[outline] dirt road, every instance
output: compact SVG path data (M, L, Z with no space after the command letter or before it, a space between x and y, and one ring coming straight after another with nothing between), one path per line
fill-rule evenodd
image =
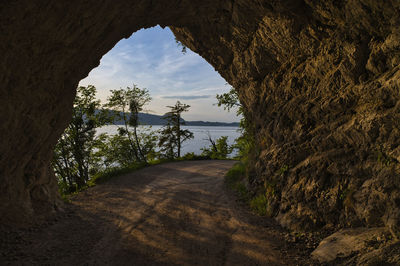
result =
M285 244L281 242L272 222L267 219L251 215L239 206L232 194L225 188L223 177L226 172L235 162L229 161L191 161L163 164L146 168L92 188L78 194L55 221L34 230L21 232L15 241L15 247L11 248L13 240L9 241L8 250L4 251L1 258L10 264L85 265L272 265L291 264L288 258L282 255L281 248Z

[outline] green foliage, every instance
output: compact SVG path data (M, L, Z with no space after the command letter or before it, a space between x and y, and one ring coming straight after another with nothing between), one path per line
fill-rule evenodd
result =
M256 213L261 216L265 216L267 214L268 200L264 194L259 194L259 195L255 197L250 200L250 206L252 210Z
M216 97L218 101L217 105L220 107L223 106L225 110L231 111L230 110L236 107L238 108L237 113L238 116L244 113L241 105L239 101L239 97L237 91L232 87L230 91L227 93L226 93L219 95L219 93Z
M138 114L151 99L147 90L138 88L134 84L133 88L113 90L105 106L113 111L101 109L100 101L95 98L96 90L94 86L82 87L77 88L77 95L74 102L73 115L71 122L57 143L54 154L53 167L59 182L60 194L64 195L82 190L89 184L124 171L136 169L139 165L146 164L148 160L154 160L157 156L155 150L157 139L156 133L146 130L139 133L137 129L138 125ZM96 128L116 120L123 121L125 126L118 128L118 134L111 136L105 134L95 137Z
M229 186L233 185L238 182L242 180L245 176L246 171L245 166L242 162L238 162L228 171L225 177L225 180Z
M235 108L237 108L236 112L238 116L242 116L240 123L241 136L235 140L235 144L231 148L231 152L236 149L237 155L234 159L243 160L245 163L248 159L249 154L254 153L255 149L254 134L254 130L253 126L249 121L246 117L243 106L240 104L238 92L232 87L228 93L221 94L216 96L217 100L218 100L217 105L219 106L223 106L225 110L229 111Z
M231 188L238 196L240 200L248 204L252 211L253 211L259 215L263 216L267 215L268 200L266 194L267 193L260 194L254 197L252 195L244 183L246 179L246 167L244 163L240 162L232 167L228 172L225 177L225 181L229 188Z
M166 113L164 118L168 123L158 132L160 133L158 145L160 148L161 156L166 157L164 158L172 159L181 157L181 146L183 142L194 137L192 132L186 129L182 129L181 126L184 125L184 121L182 120L181 115L183 112L187 112L190 106L185 104L180 103L178 100L174 106L167 106L171 110Z
M71 190L68 183L63 181L61 178L58 183L59 194L60 194L63 201L65 202L69 202L69 200L67 195L70 194L70 190ZM74 190L77 190L77 188L74 188Z
M204 148L202 156L191 153L181 157L181 146L183 142L193 137L193 133L188 130L182 129L183 121L181 114L189 109L189 105L183 104L178 101L174 106L167 106L171 109L165 116L167 123L159 133L159 137L153 132L136 130L139 126L138 115L151 99L147 90L138 88L134 84L133 88L129 88L117 90L112 90L105 109L101 109L100 101L95 98L96 90L94 86L82 87L78 88L73 110L73 117L70 124L60 139L56 147L53 165L56 174L59 179L60 194L68 201L67 195L107 180L113 177L139 169L149 165L178 160L225 159L232 150L227 143L227 137L221 137L215 141L210 138L210 148ZM250 197L246 187L240 180L233 182L234 178L245 177L244 164L238 164L228 175L241 199L248 201ZM96 128L116 121L123 122L123 126L118 128L118 134L110 136L104 133L96 137ZM239 138L235 148L241 151L250 150L247 140ZM225 96L220 100L233 108L233 100ZM161 151L156 152L157 142Z
M249 192L247 188L243 183L239 182L235 185L234 189L237 193L240 200L244 202L248 202L250 198L250 196Z
M158 145L160 149L161 156L165 158L172 159L176 157L175 149L177 141L172 125L168 122L159 132L160 133Z
M228 173L226 178L228 185L238 193L239 198L247 202L252 210L259 215L264 216L267 214L268 202L267 195L274 196L275 192L275 186L271 185L266 185L265 192L254 197L250 196L252 195L244 184L244 180L252 181L250 179L255 177L250 176L251 171L245 167L247 165L249 169L252 164L251 162L258 156L260 149L255 143L255 130L253 126L246 117L245 111L239 100L239 96L236 90L233 87L229 92L221 95L217 95L218 102L218 106L224 106L224 109L228 110L237 107L237 115L242 115L243 117L240 122L241 136L235 140L235 144L230 148L237 151L237 156L234 158L241 160L241 164L236 164ZM281 175L283 175L288 171L289 167L285 164L280 170Z
M136 160L136 156L131 148L131 144L128 138L124 135L116 134L118 135L112 135L110 136L105 134L101 136L101 141L97 147L98 148L97 153L102 157L105 168L109 168L118 165L123 166L121 167L126 167L132 164Z
M123 122L124 126L119 128L119 138L115 138L114 142L120 141L126 144L130 144L127 146L130 150L127 159L131 161L143 162L147 162L147 155L146 150L143 149L137 129L139 125L138 115L143 110L144 106L150 102L151 98L147 89L140 89L134 84L132 88L128 87L125 89L111 90L111 96L107 98L108 102L104 106L114 111L114 120L117 119ZM127 115L127 111L129 111L129 116Z
M246 176L246 171L245 166L243 163L239 162L240 163L237 163L229 170L225 176L225 181L229 188L236 192L240 200L246 202L250 199L250 195L248 190L243 182Z
M227 158L227 155L230 154L231 151L229 146L227 142L228 137L226 136L222 136L216 140L216 151L217 153L216 158Z
M228 145L227 141L228 137L227 136L223 136L214 141L211 137L209 133L208 138L209 142L210 140L210 144L209 148L201 148L203 156L208 157L212 159L226 159L228 156L232 151L231 147Z
M254 139L251 134L249 134L247 130L242 128L241 130L242 132L241 136L240 136L236 139L234 144L231 147L232 150L237 150L237 155L233 158L236 159L241 160L245 162L248 160L248 155L255 150L255 146Z
M127 136L121 134L111 135L103 134L98 137L99 141L96 146L96 152L97 156L102 158L101 162L105 168L113 167L117 165L123 167L127 167L135 163L139 163L143 161L136 161L136 156L134 152L131 148L130 142ZM156 133L150 131L150 127L144 130L145 131L138 134L138 141L146 160L144 161L145 163L154 160L159 155L156 151L157 139Z
M138 134L141 147L142 147L142 151L146 158L146 162L152 161L159 157L159 152L156 151L158 141L158 137L157 132L155 132L151 130L151 126L147 127L142 127L142 132Z
M56 145L54 153L53 166L55 173L59 180L61 185L61 189L63 193L76 191L85 186L89 179L91 172L95 171L93 164L99 159L92 153L96 142L95 133L95 128L104 125L107 121L107 117L103 111L96 112L100 107L100 102L95 98L96 90L94 86L89 85L88 87L79 87L75 98L71 121Z
M180 158L178 159L185 160L209 160L210 158L210 157L202 155L197 155L192 152L193 153L188 153L183 156Z

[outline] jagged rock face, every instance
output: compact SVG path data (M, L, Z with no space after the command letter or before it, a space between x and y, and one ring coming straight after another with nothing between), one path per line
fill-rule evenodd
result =
M140 29L157 25L170 26L179 40L209 61L223 77L238 90L248 119L253 123L257 146L252 157L254 164L250 168L251 186L267 194L269 201L269 213L277 218L282 224L295 229L306 229L325 225L352 226L358 225L387 226L395 232L400 231L400 25L400 4L397 0L387 1L353 0L349 1L280 0L276 1L227 1L223 0L191 1L78 1L42 3L38 4L33 1L21 0L5 3L0 10L2 40L0 47L3 57L0 75L3 85L0 89L0 117L3 122L0 128L0 213L3 218L12 221L31 218L50 211L58 204L55 180L49 165L54 144L68 122L76 85L98 64L101 57L121 39Z

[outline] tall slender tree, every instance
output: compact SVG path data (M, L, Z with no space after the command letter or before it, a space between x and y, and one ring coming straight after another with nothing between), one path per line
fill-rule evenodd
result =
M165 114L164 118L167 122L166 126L164 126L160 132L159 144L161 151L165 151L164 152L168 158L181 157L181 148L183 142L194 137L192 132L186 129L182 129L181 126L185 124L184 120L182 119L181 114L188 111L191 105L184 104L179 101L178 100L174 106L167 106L171 110Z
M146 155L145 155L141 146L140 139L137 129L139 125L139 113L143 110L144 106L150 102L151 98L147 89L140 89L134 84L132 88L128 87L125 89L111 90L111 94L105 107L111 109L115 111L115 116L118 121L122 121L124 127L119 128L120 135L127 136L130 144L130 149L132 153L135 160L141 162L147 162ZM129 127L133 127L133 131L130 130Z

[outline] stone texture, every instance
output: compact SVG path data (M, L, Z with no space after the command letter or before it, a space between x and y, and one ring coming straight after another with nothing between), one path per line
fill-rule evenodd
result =
M228 19L221 18L210 32L203 32L199 26L187 26L174 30L177 36L211 63L239 91L241 100L246 110L246 117L253 122L258 148L253 156L254 167L249 169L251 182L255 190L263 187L269 197L269 213L284 225L296 230L311 229L325 225L350 226L388 226L394 232L400 231L400 164L400 148L398 139L400 134L400 15L400 3L396 1L265 1L256 8L247 1L235 1ZM231 25L227 34L220 34L227 23Z
M376 249L372 251L360 256L360 257L357 261L357 266L362 266L366 265L369 266L392 265L400 265L400 242L397 242L392 244L384 246L384 247Z
M400 65L400 2L396 0L381 1L363 0L338 1L294 0L218 0L190 1L186 0L134 1L39 1L15 0L0 5L1 42L0 101L0 209L1 219L11 221L29 220L41 213L47 214L58 205L55 181L49 166L53 146L68 121L76 86L99 62L100 58L121 39L140 29L157 25L170 26L179 40L206 59L238 91L248 119L253 122L257 146L249 169L250 183L254 189L269 191L269 213L284 225L294 229L309 229L326 225L345 226L388 226L395 236L400 230Z
M386 238L387 233L385 228L358 228L356 229L345 229L337 232L326 238L321 241L319 245L311 254L312 258L322 263L328 263L333 261L339 258L345 258L350 256L355 253L359 252L367 248L369 243L378 243L382 241Z

